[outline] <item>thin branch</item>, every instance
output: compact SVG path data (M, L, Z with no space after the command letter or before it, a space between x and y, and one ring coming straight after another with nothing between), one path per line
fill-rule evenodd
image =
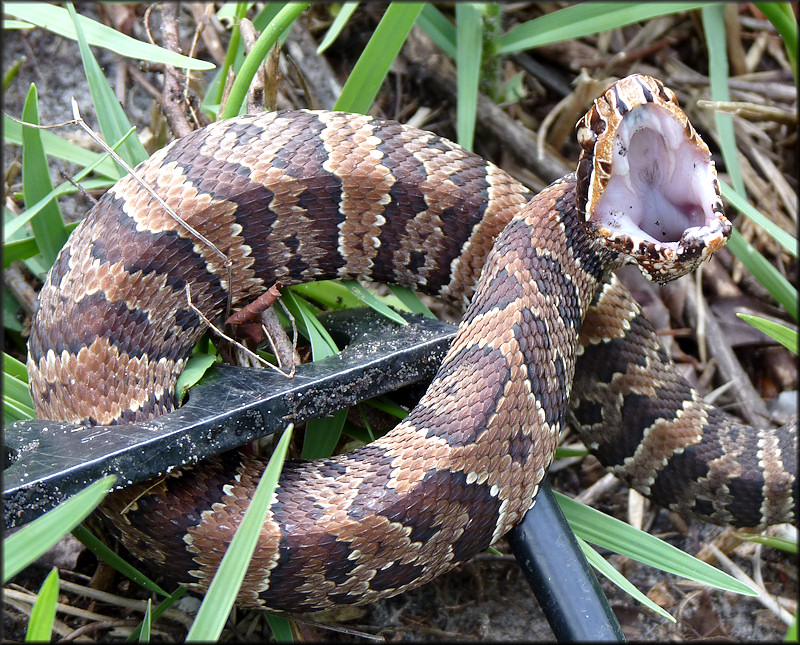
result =
M259 356L241 343L237 341L223 332L217 327L204 315L205 314L192 303L190 286L188 283L185 289L189 308L193 310L213 332L233 345L250 357L254 359L265 366L270 368L278 372L288 378L292 377L276 366L270 363Z
M63 124L77 124L105 150L119 164L163 207L168 214L191 234L207 245L224 261L224 265L230 268L232 261L209 240L179 216L132 168L89 127L80 115L77 101L72 97L72 104L74 120ZM36 128L31 124L23 124ZM44 127L54 127L52 126L40 126Z
M183 111L182 106L184 104L180 76L174 66L168 65L165 68L163 102L161 106L171 129L177 137L184 137L193 131ZM164 3L162 10L162 22L161 29L165 48L176 53L182 53L180 49L177 21L178 4L174 3Z

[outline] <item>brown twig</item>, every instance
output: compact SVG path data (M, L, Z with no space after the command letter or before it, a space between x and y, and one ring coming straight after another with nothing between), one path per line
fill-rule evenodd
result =
M258 321L262 313L276 302L280 297L280 293L281 283L276 283L263 294L253 301L238 311L232 314L225 322L226 325L241 325Z
M230 343L241 351L250 358L265 366L277 371L288 378L291 376L280 369L280 368L273 365L259 356L244 345L226 334L220 329L199 309L192 302L190 285L188 283L185 289L188 307L196 313L201 320L206 324L206 326L216 334Z
M722 113L735 114L747 119L758 121L771 121L796 126L798 118L796 111L745 101L712 101L701 99L696 104L699 109L707 109Z
M703 317L709 354L717 360L722 381L734 383L731 387L735 398L740 404L738 408L743 416L749 423L761 425L768 421L770 416L762 399L745 375L744 370L729 344L721 328L714 315L709 313ZM708 306L702 294L698 295L695 289L688 287L686 291L686 307L685 312L690 325L696 328L701 309L708 311ZM686 278L680 280L685 282Z
M233 83L235 79L235 74L231 65L228 69L223 92L220 102L219 113L223 112L227 102Z
M195 20L198 25L198 31L211 55L220 68L224 63L226 53L216 29L221 25L214 15L214 3L195 2L191 2L186 4L192 13Z
M156 2L149 5L146 10L143 19L145 31L147 36L150 43L151 44L155 45L156 43L152 35L150 27L150 15L153 9L160 5L160 2Z
M279 66L281 50L277 41L270 51L264 66L265 72L265 78L263 103L265 111L273 111L277 109L278 103L277 99L280 80Z
M138 621L130 619L128 620L122 619L112 619L110 620L94 622L82 626L64 637L62 641L72 641L91 633L101 630L127 626L131 628L131 632L136 626Z
M3 282L22 307L26 314L30 315L34 312L36 305L37 297L36 293L23 273L19 262L13 262L3 272Z
M80 195L86 198L94 205L98 204L98 199L97 199L87 191L84 187L69 175L64 169L59 172L60 177L65 181L71 184L77 191Z
M301 361L296 351L297 331L294 319L289 311L284 308L292 323L294 335L292 341L289 340L274 310L274 305L280 297L280 283L275 283L270 289L227 319L225 324L235 325L254 342L259 342L265 338L269 340L275 355L281 368L286 364L290 365L290 377L294 375L295 365Z
M133 65L129 65L129 72L131 76L157 103L161 108L163 104L163 95L158 89L147 80L145 76L137 66Z
M160 106L172 131L178 138L188 135L193 130L186 117L183 110L184 101L180 75L174 67L167 65L165 67L163 101ZM171 51L178 53L182 53L180 48L177 23L178 4L174 3L164 3L162 9L162 22L161 29L165 47Z
M323 109L332 109L341 93L342 88L337 79L337 75L324 56L316 53L317 46L305 25L298 22L289 34L285 47L294 64L302 76L313 89L314 98L318 106ZM310 101L312 97L308 97Z
M275 354L279 367L283 369L285 365L289 365L289 379L294 377L296 365L300 363L300 358L297 352L297 329L295 319L284 305L278 301L284 311L290 319L293 331L293 337L291 341L279 320L273 305L261 313L261 327Z
M738 76L747 72L748 68L746 60L746 53L743 47L742 42L741 25L739 21L739 4L729 4L724 7L723 13L725 28L727 35L725 40L727 44L728 56L733 76Z
M264 90L266 81L265 66L264 60L262 61L248 89L246 101L248 113L257 113L263 111L264 107ZM239 27L242 38L245 45L245 51L249 54L256 41L257 37L255 28L250 20L243 18L239 21Z

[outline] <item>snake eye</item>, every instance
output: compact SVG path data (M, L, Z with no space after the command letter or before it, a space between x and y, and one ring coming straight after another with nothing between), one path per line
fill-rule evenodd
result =
M595 135L599 135L605 132L607 125L606 121L601 115L599 110L593 108L588 115L589 119L589 125L592 131Z

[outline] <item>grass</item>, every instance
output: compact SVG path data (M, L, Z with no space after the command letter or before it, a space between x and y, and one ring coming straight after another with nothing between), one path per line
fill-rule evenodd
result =
M457 4L454 23L437 6L426 3L391 3L386 10L345 83L335 108L366 113L381 89L412 26L417 23L458 66L458 89L456 129L459 143L471 149L474 138L480 71L515 52L700 7L709 51L711 87L714 100L727 99L727 63L720 5L701 3L590 3L571 6L520 24L506 32L485 28L488 17L501 11L498 5ZM23 194L29 214L20 214L13 232L4 239L5 257L23 261L39 277L46 271L73 225L64 225L55 199L68 188L48 186L47 156L71 160L85 169L74 178L86 188L108 187L122 172L108 157L83 149L56 133L20 127L4 116L6 140L23 145ZM4 9L18 21L9 28L36 25L79 42L83 64L105 140L115 142L122 157L132 166L147 156L92 53L89 46L102 46L132 58L173 64L183 69L209 70L210 64L142 43L75 12L70 3L66 8L17 2ZM270 3L252 19L262 33L251 52L245 56L236 22L251 11L249 3L241 2L222 7L219 18L232 20L231 36L222 70L207 88L202 103L212 115L219 109L228 68L235 70L235 81L219 116L223 118L240 114L252 77L269 52L308 8L311 3ZM668 549L662 553L654 538L600 514L591 514L591 522L584 519L588 509L562 499L566 515L584 540L630 555L631 545L638 545L637 555L652 565L696 579L702 574L704 582L746 594L740 583L714 569L709 572ZM220 571L188 639L216 639L230 610L249 546L240 547L239 533L230 550L236 574ZM338 351L314 315L325 296L308 285L287 290L284 298L317 359ZM737 235L730 248L791 316L797 317L797 290L762 256ZM722 156L733 186L722 185L726 199L741 211L765 224L770 220L750 206L738 167L734 132L729 115L716 114ZM70 521L52 519L58 508L40 519L48 521L47 538L54 540L74 529L78 537L102 551L85 529L69 522L90 512L111 484L104 480L64 504L71 504ZM309 423L302 450L304 458L330 454L344 427L345 410L331 418ZM33 411L25 387L24 365L7 356L4 361L6 415L20 419ZM342 286L344 302L365 302L374 308L387 310L387 303L430 314L422 302L407 290L393 288L394 298L378 298L356 283ZM784 38L795 73L796 25L786 3L757 3ZM58 577L50 575L40 591L42 606L28 631L44 638L52 625L53 589L58 590ZM41 554L41 543L8 539L4 550L16 558L4 570L15 573ZM358 3L344 3L320 45L320 51L332 46L359 10ZM184 592L180 588L147 615L135 638L148 639L149 624ZM796 238L768 224L766 228L779 244L796 255ZM31 87L22 120L36 124L36 89ZM291 631L283 619L273 617L269 620L282 640L291 639ZM127 574L161 595L168 594L138 572L127 570ZM625 586L594 552L587 551L593 564ZM267 488L277 475L272 463L264 477L264 499L272 498ZM639 601L664 614L639 592L628 589ZM249 532L266 510L254 508ZM767 332L786 339L785 331L772 329ZM14 312L4 310L4 320L11 320ZM289 433L280 441L284 451ZM242 540L248 542L244 522Z

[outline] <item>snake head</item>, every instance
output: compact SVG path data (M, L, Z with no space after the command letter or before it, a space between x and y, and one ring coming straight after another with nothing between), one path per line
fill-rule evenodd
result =
M586 228L599 244L622 255L626 261L637 263L649 279L663 283L692 271L714 252L723 247L731 232L731 224L724 216L716 171L708 148L680 108L675 94L656 79L642 75L631 75L616 82L599 98L576 126L578 140L582 149L577 175L578 208L584 216Z

